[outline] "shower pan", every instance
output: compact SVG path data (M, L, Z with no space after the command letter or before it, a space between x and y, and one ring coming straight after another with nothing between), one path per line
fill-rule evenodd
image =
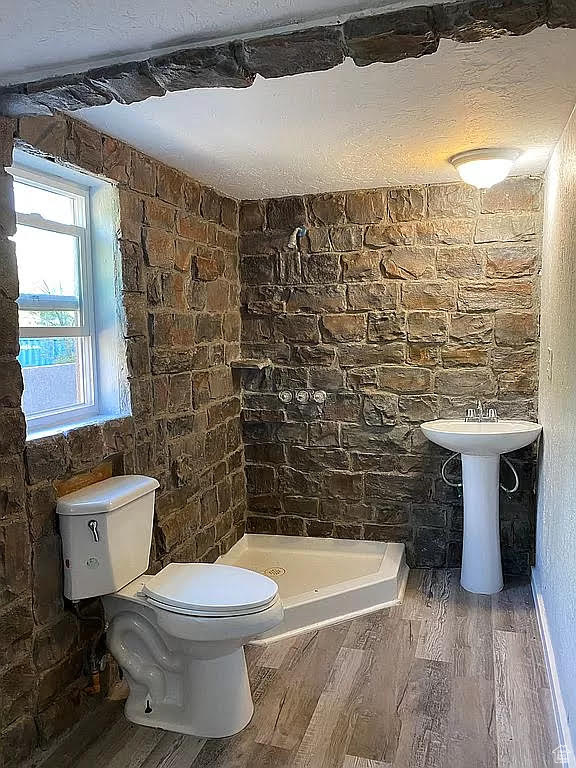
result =
M404 544L261 534L246 534L224 555L217 559L219 563L243 567L267 575L277 582L284 607L284 620L280 625L261 637L255 643L267 643L349 619L401 603L408 573Z

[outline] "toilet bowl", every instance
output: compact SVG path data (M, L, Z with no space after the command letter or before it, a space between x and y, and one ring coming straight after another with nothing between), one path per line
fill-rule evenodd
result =
M250 722L253 710L243 645L277 625L283 620L283 608L274 582L251 571L223 565L171 564L156 576L142 576L118 592L103 598L108 625L107 640L109 648L125 674L130 692L125 708L126 717L136 723L203 737L225 737L238 732ZM172 582L171 603L164 588L168 581ZM181 588L178 600L173 599L179 579Z
M65 596L73 601L101 595L106 615L108 647L126 677L130 691L125 707L126 718L136 723L202 737L228 737L245 727L252 717L253 707L243 645L279 625L284 617L276 583L264 575L242 568L220 564L171 563L155 575L143 575L149 564L156 479L136 475L110 478L60 498L57 507L61 529Z

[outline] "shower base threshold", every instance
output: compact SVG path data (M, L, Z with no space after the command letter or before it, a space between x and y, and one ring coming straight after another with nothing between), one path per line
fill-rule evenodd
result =
M217 559L219 563L247 568L266 575L277 582L284 607L284 620L280 625L256 640L253 644L264 644L347 620L398 604L402 601L408 570L405 560L405 544L259 534L246 534L224 555Z

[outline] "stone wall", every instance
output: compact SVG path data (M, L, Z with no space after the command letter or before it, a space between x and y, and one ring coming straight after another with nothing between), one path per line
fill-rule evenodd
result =
M411 563L425 566L456 565L460 556L461 500L438 479L443 452L425 441L417 428L422 420L461 413L478 396L507 416L535 417L540 231L540 179L513 179L484 194L460 184L344 193L241 203L236 202L78 122L60 118L27 118L0 122L0 164L10 166L13 135L18 144L116 182L119 191L121 256L132 416L26 443L18 362L17 273L13 244L14 218L10 176L0 172L0 634L4 642L0 658L0 726L3 766L18 766L37 745L45 746L92 707L82 664L96 625L81 622L62 598L60 547L54 511L57 495L115 473L140 472L156 476L161 484L156 511L152 569L174 560L213 560L243 533L246 514L244 459L240 430L240 400L229 364L240 356L240 305L243 313L243 356L273 361L268 369L244 371L243 413L250 531L406 541ZM527 449L512 458L521 475L522 493L502 499L502 536L506 570L525 573L533 557L533 452ZM281 407L276 392L281 389L326 389L327 404ZM309 231L299 253L285 248L292 228L305 223ZM237 271L238 226L240 230L242 294ZM89 607L98 615L99 601Z
M410 563L419 566L458 565L461 547L461 498L440 480L440 462L449 454L424 439L417 424L438 417L460 416L479 397L504 416L536 418L538 338L538 273L540 258L540 178L512 179L483 194L464 184L374 190L243 202L240 209L240 238L244 357L272 360L272 369L245 372L243 406L250 531L406 542ZM502 538L506 571L527 573L533 554L534 514L534 466L532 449L512 455L521 477L521 492L510 498L502 493ZM283 389L322 389L328 392L325 406L281 406L276 393ZM304 224L309 230L300 253L285 248L292 228ZM503 481L511 485L509 473L503 470Z
M5 768L19 765L39 743L44 746L79 719L99 697L88 697L82 663L98 622L81 623L62 597L60 542L56 527L55 504L57 495L118 472L151 474L161 482L155 517L152 569L158 569L169 561L213 560L243 533L245 516L245 483L240 428L240 399L233 386L230 361L238 357L240 326L237 263L238 203L78 122L55 118L27 118L17 122L0 121L0 166L11 164L12 137L39 152L116 182L119 190L123 301L126 313L126 342L133 416L25 443L25 422L20 406L22 382L18 361L17 270L13 243L8 239L15 227L10 175L0 172L0 491L0 691L0 740L3 744L0 761ZM98 600L91 608L98 613Z

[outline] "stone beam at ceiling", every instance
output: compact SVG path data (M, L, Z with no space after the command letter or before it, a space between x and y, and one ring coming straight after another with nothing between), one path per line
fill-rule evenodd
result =
M76 73L0 88L0 116L15 117L104 105L113 101L129 104L174 91L211 87L250 87L257 74L271 78L331 69L350 56L359 67L378 62L393 62L435 53L442 38L468 43L508 35L525 35L540 26L576 28L576 0L465 0L461 2L412 7L350 20L343 23L201 47L190 48L143 60L107 66Z

